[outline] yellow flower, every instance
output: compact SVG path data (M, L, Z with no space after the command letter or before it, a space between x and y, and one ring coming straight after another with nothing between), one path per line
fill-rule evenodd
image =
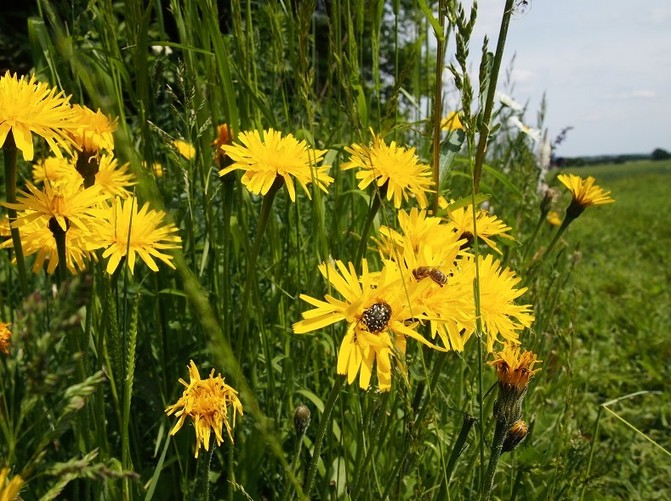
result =
M48 226L38 220L21 227L21 241L24 256L37 255L33 266L33 272L37 273L43 269L44 265L48 260L47 273L53 274L59 263L56 241L52 232ZM102 246L98 238L88 230L84 230L72 225L65 234L66 267L73 274L86 268L86 263L90 257L95 257L94 251ZM13 248L13 243L10 238L1 244L0 248Z
M73 160L63 157L59 158L54 156L50 156L33 164L32 171L33 182L38 185L47 179L53 183L65 177L71 177L76 178L80 175L75 171Z
M498 218L481 209L477 210L475 225L474 230L473 213L472 205L452 210L447 208L449 224L454 232L458 234L460 239L466 239L469 245L472 242L474 233L477 232L477 236L484 241L487 245L501 255L501 253L496 244L490 237L496 236L514 241L514 237L506 233L512 229Z
M165 411L168 415L175 414L179 419L171 431L170 435L175 435L182 427L187 417L191 419L195 428L196 442L195 456L197 459L201 445L209 452L211 434L213 431L218 445L224 441L222 432L224 427L232 444L234 441L232 431L235 426L236 414L243 415L243 408L236 391L230 386L226 384L220 374L214 377L215 369L212 369L208 379L201 379L195 363L191 360L188 368L190 377L189 384L180 378L179 382L186 387L180 399L174 404L167 407ZM231 410L232 418L229 422L229 406Z
M562 220L558 212L554 211L549 211L547 215L547 222L553 226L560 226L562 222Z
M220 147L233 161L232 165L220 170L218 175L223 176L234 170L243 170L242 182L251 193L265 195L280 177L286 184L291 201L295 201L294 177L310 198L307 184L314 182L322 191L327 192L327 187L334 181L327 173L330 166L316 166L323 158L327 150L311 149L304 140L298 141L291 133L282 138L281 133L272 129L265 130L262 137L257 130L240 133L234 144Z
M379 391L389 391L391 387L391 357L405 354L406 336L438 350L414 330L416 323L411 321L420 313L414 301L429 284L425 282L406 285L396 267L385 266L380 273L369 273L367 261L363 259L361 277L357 276L352 262L347 267L340 261L336 261L335 265L323 263L319 267L320 272L344 299L339 299L327 294L324 301L303 294L299 297L315 308L302 313L303 319L293 325L294 334L302 334L321 329L344 319L349 324L338 353L337 374L346 375L350 385L359 373L359 387L368 390L374 364L376 366Z
M410 196L414 196L417 200L420 207L425 208L428 204L426 193L431 191L432 182L430 169L428 165L419 163L418 158L415 153L415 148L408 149L397 146L394 140L388 146L381 137L374 134L372 144L368 146L357 144L344 148L351 156L350 161L342 164L341 169L346 170L359 167L361 169L356 174L356 178L360 180L358 187L362 190L374 182L388 201L392 199L396 209L400 208L403 200L407 201Z
M453 111L448 113L448 114L441 122L441 129L450 131L457 130L464 130L464 127L459 117L458 112Z
M1 352L9 356L11 338L12 334L9 327L12 323L6 323L0 322L0 352ZM3 484L2 479L0 479L0 489Z
M69 135L82 151L83 154L89 155L93 155L103 149L109 152L114 150L113 132L117 129L116 119L112 120L99 110L95 112L87 107L74 104L73 107L78 125L77 128L69 132Z
M610 196L610 191L606 192L602 188L595 184L595 179L591 175L585 179L572 174L560 174L556 178L565 185L572 194L572 201L570 205L567 209L567 215L572 218L578 217L586 207L611 203L615 201Z
M173 140L172 144L175 148L184 158L188 160L192 160L196 156L196 151L193 145L186 141L177 139L179 140Z
M497 376L499 383L514 387L519 390L523 390L527 388L529 381L534 374L541 369L534 369L534 365L539 362L535 353L528 351L522 351L519 345L507 342L501 351L494 353L494 360L488 362L488 364L496 368Z
M165 215L163 211L150 210L147 202L138 212L138 202L136 197L132 196L125 199L115 198L111 206L96 210L95 214L100 221L96 229L98 237L106 249L103 254L102 258L109 258L106 269L107 273L112 274L117 268L122 258L127 257L131 274L133 274L137 254L154 273L159 270L154 258L158 259L174 269L171 261L172 257L162 252L163 250L180 248L181 238L177 235L178 229L171 223L162 225Z
M129 164L127 163L119 167L117 163L117 159L112 155L104 154L101 158L98 172L95 176L95 184L100 187L101 191L111 197L117 196L125 198L131 195L127 188L136 184L135 177L132 173L128 172Z
M66 232L71 224L83 230L87 230L90 224L92 208L107 197L100 193L100 188L95 186L82 190L82 178L67 177L53 183L45 180L42 191L30 183L27 183L28 192L18 190L19 196L16 204L3 203L6 207L13 208L18 211L24 211L13 224L17 228L35 221L44 226L47 226L51 217L55 219L62 230Z
M520 289L516 288L521 280L514 272L507 268L502 269L500 263L490 255L484 257L478 256L480 303L480 310L483 327L487 335L486 345L489 352L493 351L494 344L502 338L506 341L513 343L519 343L519 330L530 327L534 319L531 305L518 305L513 302L527 291L526 287ZM466 280L472 283L475 277L475 263L473 259L469 259L464 271Z
M395 260L401 259L406 249L411 248L413 255L426 247L433 249L438 253L442 250L449 253L457 242L454 233L449 230L440 218L427 215L426 211L413 208L408 213L401 209L397 214L400 232L386 226L381 226L379 230L381 237L377 242L379 251L382 257Z
M70 153L71 140L66 132L78 126L74 118L74 113L69 103L70 96L66 97L60 92L45 83L38 83L33 75L29 80L23 76L19 79L8 71L0 79L0 146L4 145L10 132L18 149L22 152L24 160L31 161L34 156L34 149L32 139L32 132L44 138L55 155L61 157L61 147Z
M18 475L16 475L7 482L9 475L9 468L2 468L0 471L0 501L14 501L19 499L19 493L23 484L23 479Z

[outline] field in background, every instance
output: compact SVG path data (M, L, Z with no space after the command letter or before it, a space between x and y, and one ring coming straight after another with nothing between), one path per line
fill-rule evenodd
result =
M600 404L638 392L646 392L610 406L617 414L670 451L671 443L668 430L671 416L671 396L669 392L671 376L671 261L671 162L642 161L618 165L605 165L571 170L574 174L595 176L599 184L611 190L616 202L608 207L588 211L569 229L566 240L576 247L573 300L567 304L577 342L574 350L573 383L586 407L576 406L576 411L595 416ZM669 457L616 417L604 411L595 448L595 458L606 458L593 461L592 472L603 476L595 493L618 492L624 497L636 490L643 499L664 499L671 490L671 472Z

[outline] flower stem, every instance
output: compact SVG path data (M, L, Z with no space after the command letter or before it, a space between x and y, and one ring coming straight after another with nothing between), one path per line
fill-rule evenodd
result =
M249 298L251 291L252 285L256 276L256 264L264 234L269 218L274 199L279 189L284 183L284 179L278 176L266 195L264 196L255 239L254 246L248 260L247 272L243 297L243 314L242 318L246 319L249 303Z
M489 499L494 485L494 479L498 462L502 453L503 445L509 429L510 425L508 422L497 419L494 437L492 442L490 459L482 486L483 488L483 499Z
M476 194L479 190L479 184L490 132L489 128L498 77L503 56L505 42L509 25L513 10L513 6L514 0L506 0L499 33L496 50L490 74L490 80L488 84L488 88L477 150L475 160L475 164L473 178L473 187Z
M545 251L543 255L543 260L548 257L551 252L554 248L558 241L574 218L570 218L567 214L553 239L548 246Z
M356 254L355 265L359 266L364 256L371 227L375 217L381 205L382 192L379 189L374 192L372 201L370 205L367 217L362 231L360 243Z
M6 138L3 148L4 156L5 178L6 202L12 204L16 204L16 179L18 151L15 144L12 131L10 130ZM8 218L14 250L16 258L20 284L22 295L25 297L28 293L28 288L26 270L19 229L14 227L13 224L17 217L16 209L11 208L7 208Z
M211 463L214 452L215 446L213 443L212 446L208 452L199 461L198 470L195 487L194 498L203 501L209 501L209 475L211 467Z
M329 395L320 421L309 467L305 485L304 494L309 496L315 481L317 471L317 467L323 442L328 426L331 421L331 415L345 381L345 377L338 375L336 379Z

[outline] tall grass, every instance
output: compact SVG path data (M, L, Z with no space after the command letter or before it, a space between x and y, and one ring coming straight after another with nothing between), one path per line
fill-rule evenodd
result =
M180 230L184 248L174 254L175 270L141 268L108 276L99 261L57 287L45 273L29 274L28 295L20 292L11 255L2 253L2 320L13 322L12 354L3 358L0 380L0 466L9 466L26 481L22 499L349 499L465 499L493 497L531 499L645 497L668 492L668 439L663 432L668 409L668 364L660 365L669 348L663 337L669 326L667 292L662 278L641 285L625 256L645 254L668 265L668 233L654 216L668 212L653 204L669 202L659 191L669 172L660 173L628 200L623 179L597 174L618 201L614 206L586 211L544 261L541 257L555 232L539 209L537 160L533 141L505 125L510 110L493 100L505 46L505 28L494 47L471 38L478 7L450 1L216 2L196 0L157 2L96 0L71 6L39 0L40 17L29 20L35 72L84 103L119 118L115 154L138 175L137 196L166 211ZM334 326L302 337L291 332L305 307L298 294L322 297L327 291L317 265L330 260L379 263L370 239L381 225L397 227L396 210L375 191L359 191L353 172L340 170L348 144L369 142L370 129L412 147L431 165L442 195L463 204L486 204L513 228L514 244L501 240L501 263L519 272L529 289L520 302L534 304L535 324L521 335L524 347L540 355L543 369L532 381L523 409L531 428L524 444L499 460L491 494L485 481L494 431L495 375L483 340L474 335L463 352L440 352L409 345L407 382L397 369L391 392L363 391L336 375L336 358L343 330ZM219 178L211 144L221 122L238 131L273 128L293 134L326 153L334 181L327 195L316 188L292 202L284 188L266 198L249 194L237 173ZM165 408L179 398L191 358L207 374L215 367L238 392L245 410L231 441L193 458L194 434L188 425L173 437ZM441 118L455 108L461 109L465 130L446 135L439 130ZM196 157L186 160L169 145L178 137L195 145ZM509 0L501 16L506 29L516 3ZM648 202L649 219L633 218L643 199ZM19 179L29 178L29 165L19 163ZM153 163L162 164L163 176L151 173ZM648 392L611 404L607 402L641 391ZM645 274L653 277L660 268L652 264ZM645 230L653 234L630 245ZM473 252L488 253L481 242ZM651 263L641 258L636 270Z

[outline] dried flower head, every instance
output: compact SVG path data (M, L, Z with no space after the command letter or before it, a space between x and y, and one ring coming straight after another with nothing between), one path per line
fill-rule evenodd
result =
M201 444L207 452L210 446L210 438L212 431L219 446L223 441L223 429L225 428L230 441L234 442L232 430L235 426L236 414L243 415L243 408L235 390L224 382L223 378L220 373L215 377L215 369L212 369L208 379L201 379L195 363L191 360L188 368L190 379L189 384L180 378L179 382L186 387L180 399L174 404L167 407L165 411L168 415L175 414L179 419L169 434L174 435L181 429L187 418L191 418L195 429L196 437L195 457L197 458Z

